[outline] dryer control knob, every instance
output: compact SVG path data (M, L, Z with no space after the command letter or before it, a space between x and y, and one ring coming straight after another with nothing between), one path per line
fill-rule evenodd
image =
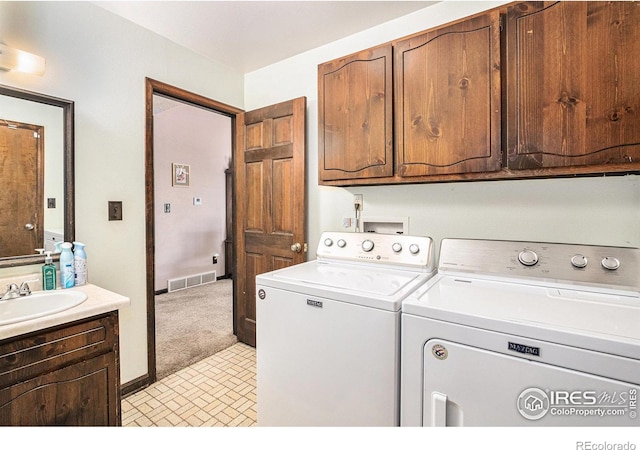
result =
M588 263L587 259L584 255L580 254L575 254L571 259L571 263L574 267L578 268L582 268L586 267Z
M525 265L526 266L533 266L537 264L539 260L538 256L534 251L527 249L525 249L519 253L518 258L521 264Z
M331 247L333 244L333 240L329 238L326 238L324 241L324 245L327 247Z
M418 254L420 251L420 249L418 245L416 244L411 244L409 248L410 253L414 255Z
M396 253L398 253L402 251L402 245L399 243L397 242L392 244L392 250Z
M338 247L343 248L347 245L345 240L343 239L339 239L337 242Z
M614 257L609 256L604 258L603 259L601 263L604 268L610 270L615 270L619 268L620 267L620 263L618 259Z
M362 242L362 249L366 252L370 252L374 247L374 242L368 239Z

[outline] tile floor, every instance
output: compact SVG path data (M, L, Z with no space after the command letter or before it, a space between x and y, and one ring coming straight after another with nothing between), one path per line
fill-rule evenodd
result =
M256 426L256 349L240 342L193 365L181 370L162 379L143 390L122 399L122 425L128 427L246 427Z

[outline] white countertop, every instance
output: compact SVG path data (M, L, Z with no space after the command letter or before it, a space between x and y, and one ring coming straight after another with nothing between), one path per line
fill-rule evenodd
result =
M72 288L69 290L77 290L86 293L87 299L79 305L61 312L21 322L4 325L0 325L0 339L4 339L40 330L120 309L124 307L129 306L130 302L129 298L88 283L87 285Z

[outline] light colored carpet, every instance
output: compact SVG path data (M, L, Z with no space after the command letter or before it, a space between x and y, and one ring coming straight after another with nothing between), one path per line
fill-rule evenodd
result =
M232 280L224 279L208 284L156 296L156 371L158 380L224 349L236 343L238 339L233 335Z

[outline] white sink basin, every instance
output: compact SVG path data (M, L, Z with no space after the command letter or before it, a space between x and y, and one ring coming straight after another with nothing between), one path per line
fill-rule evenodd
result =
M83 292L72 290L57 290L53 291L41 291L32 293L31 295L18 298L0 301L0 326L33 319L57 313L79 305L87 299L87 295Z

